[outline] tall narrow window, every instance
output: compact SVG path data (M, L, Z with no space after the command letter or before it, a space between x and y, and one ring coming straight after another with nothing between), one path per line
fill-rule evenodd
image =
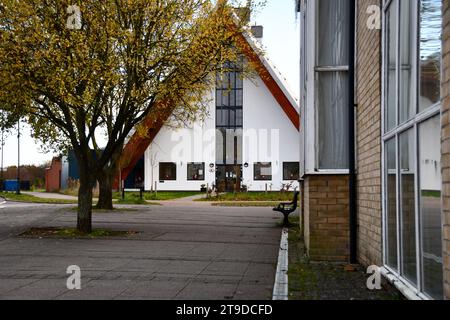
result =
M443 295L442 236L441 205L441 180L440 147L441 149L440 139L436 139L440 134L440 118L437 116L421 124L419 128L419 138L420 144L419 148L420 160L420 214L422 241L422 252L421 252L423 268L423 283L424 291L436 299L442 299Z
M396 106L397 88L396 79L398 67L397 66L397 11L398 0L393 0L386 12L386 43L385 66L385 75L386 81L385 90L385 131L389 131L395 127L396 123Z
M396 181L397 177L396 154L396 140L391 140L386 143L385 152L386 150L386 189L387 193L386 206L386 211L387 243L386 248L387 252L386 256L387 264L394 269L398 269L397 250L397 200Z
M400 193L401 199L401 234L402 274L415 285L417 281L416 230L416 225L415 221L416 217L415 202L415 147L414 130L411 129L406 132L401 134L399 139L400 171L400 181L401 189Z
M318 84L317 91L317 112L316 116L318 137L318 163L318 170L335 170L348 169L348 104L349 100L348 93L348 74L349 54L348 50L349 18L349 0L322 0L317 3L319 12L318 19L318 54L316 68Z
M415 19L413 14L415 5L413 1L400 1L400 8L400 54L399 97L399 121L402 123L412 118L416 114L415 101L415 94L413 88L413 79L414 63L413 59L414 55L415 37L416 36L414 24Z
M439 102L441 93L441 60L442 26L442 0L422 0L420 3L420 91L419 110L423 111Z

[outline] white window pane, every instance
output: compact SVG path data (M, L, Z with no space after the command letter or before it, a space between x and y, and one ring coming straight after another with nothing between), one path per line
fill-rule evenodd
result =
M331 170L336 169L348 169L348 100L348 74L345 72L322 72L318 74L319 81L318 82L318 135L319 148L318 152L319 164L319 169L327 169Z

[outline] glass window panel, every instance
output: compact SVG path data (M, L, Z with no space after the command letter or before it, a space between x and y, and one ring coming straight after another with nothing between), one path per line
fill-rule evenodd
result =
M415 98L413 90L413 56L415 49L415 41L414 39L416 35L414 25L414 2L410 1L402 1L400 4L400 56L401 62L400 81L399 112L400 122L402 123L412 118L415 114Z
M243 91L242 89L240 90L236 90L236 106L241 107L243 106Z
M236 159L235 164L240 165L242 165L243 153L243 130L241 129L239 129L235 131L235 149Z
M192 181L197 181L204 180L205 178L205 164L203 163L188 163L187 170L187 180Z
M441 89L440 83L441 75L441 71L442 21L442 0L422 0L420 3L420 91L419 110L422 111L435 104L440 101Z
M391 4L386 13L386 65L386 76L385 109L386 107L385 118L386 131L392 130L396 125L396 105L397 89L396 85L397 63L397 0L394 0Z
M225 164L224 158L225 146L225 138L226 136L225 129L217 129L216 132L216 164L221 165Z
M283 163L283 180L288 181L299 180L299 174L300 164L297 162L287 162Z
M412 129L400 135L399 139L400 157L400 162L401 166L400 170L401 196L401 217L402 251L402 275L415 284L417 283L416 229L415 202L415 147L414 130Z
M441 169L440 117L437 116L420 125L419 130L420 177L420 214L422 241L422 252L421 252L423 268L423 283L424 291L435 299L442 299L443 295L443 277L442 254L442 235L441 206L441 190L442 186Z
M386 256L387 260L387 265L395 269L398 269L397 246L397 201L396 180L397 176L396 157L396 145L395 138L386 143L385 152L386 150L386 167L387 171L386 176L386 226L387 242L386 246L387 252Z
M227 129L226 132L226 150L225 154L226 164L230 165L235 164L235 130L233 129Z
M236 92L235 90L231 90L229 93L230 100L229 105L231 107L235 107L236 105Z
M229 90L221 90L220 93L221 101L220 106L228 107L229 105Z
M159 179L162 181L171 181L176 180L176 164L174 163L160 163L159 166Z
M234 109L230 109L229 112L229 119L228 126L231 127L235 127L236 121L236 113Z
M321 66L344 66L348 65L349 56L348 45L349 23L349 0L319 0L318 48L330 48L327 50L318 50L318 64Z
M270 163L255 163L254 166L254 180L257 181L268 181L272 180L272 164Z
M236 109L236 127L242 127L243 125L243 110L241 109Z
M322 72L318 74L319 81L318 96L318 134L319 148L318 152L319 164L319 169L348 169L348 89L348 74L345 72Z
M242 89L243 87L243 78L241 74L239 74L236 79L236 88L238 89Z

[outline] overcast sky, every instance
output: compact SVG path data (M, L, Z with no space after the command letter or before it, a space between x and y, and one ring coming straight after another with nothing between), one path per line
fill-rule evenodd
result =
M285 77L287 78L291 91L298 95L299 89L299 26L295 14L295 0L268 0L264 9L253 18L254 23L264 26L264 38L263 42L266 48L266 53ZM30 130L24 125L22 125L21 134L21 165L34 164L38 165L50 160L56 155L42 153L37 143L30 136ZM11 137L7 138L4 151L4 166L17 165L17 131L14 130Z

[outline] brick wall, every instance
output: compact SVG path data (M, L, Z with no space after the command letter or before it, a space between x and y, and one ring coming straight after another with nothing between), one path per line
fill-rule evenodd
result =
M444 23L443 24L444 29L443 36L443 66L444 70L443 75L442 93L443 97L442 110L442 164L443 190L443 222L444 226L443 231L443 236L444 240L443 247L444 271L444 280L445 278L444 291L445 297L450 301L450 152L448 147L446 147L450 142L450 0L443 0Z
M381 0L358 0L357 33L357 59L356 64L357 72L356 76L357 82L356 92L358 108L356 117L357 121L357 174L358 192L358 257L360 262L365 265L382 265L382 212L381 179L381 31L376 29L370 30L367 26L368 17L367 8L371 5L381 5Z
M339 175L318 175L314 176L308 176L305 180L304 188L305 238L305 242L310 259L317 261L347 261L349 256L349 226L348 199L349 195L348 188L348 176Z

